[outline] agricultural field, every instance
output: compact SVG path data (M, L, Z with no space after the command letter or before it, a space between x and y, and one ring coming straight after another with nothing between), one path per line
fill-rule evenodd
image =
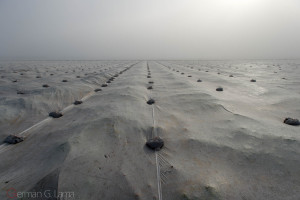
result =
M147 199L198 200L227 199L286 200L299 198L300 184L300 136L299 132L300 106L300 62L296 60L254 61L249 61L32 61L0 62L0 141L0 184L3 191L13 190L21 193L28 191L42 192L49 191L53 196L60 192L74 192L74 199ZM0 199L9 199L7 195L15 194L1 192ZM29 194L21 199L31 199Z

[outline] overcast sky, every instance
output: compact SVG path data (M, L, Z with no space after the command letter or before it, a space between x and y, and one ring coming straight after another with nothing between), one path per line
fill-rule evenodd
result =
M300 58L300 0L0 0L0 58L55 59L214 59L237 58Z

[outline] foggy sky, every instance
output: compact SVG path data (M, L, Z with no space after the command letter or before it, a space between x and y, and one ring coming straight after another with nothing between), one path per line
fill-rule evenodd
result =
M294 0L0 0L0 58L37 59L216 59L257 58L262 59L275 58L279 59L286 58L300 58L300 0Z

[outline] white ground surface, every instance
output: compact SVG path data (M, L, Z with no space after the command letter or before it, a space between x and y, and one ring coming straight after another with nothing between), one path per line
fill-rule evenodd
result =
M300 61L274 61L228 62L154 61L148 62L122 61L67 61L47 62L33 61L31 62L0 62L0 141L10 134L22 135L26 138L23 142L15 145L0 144L0 199L8 199L5 192L12 187L20 192L49 190L60 192L74 191L75 199L163 199L167 200L208 199L298 200L300 196L300 128L283 124L284 117L300 118ZM156 154L145 146L145 142L152 136L154 132L164 139L165 147ZM92 92L117 73L114 81L97 93ZM48 118L48 113L55 110L63 112L64 116L58 119ZM69 106L77 99L83 99L83 105ZM145 102L151 97L157 102L150 106ZM215 89L221 85L225 90L219 93ZM147 90L150 81L154 81L152 90ZM151 78L147 78L147 64L151 73ZM153 112L154 110L155 125L153 130ZM48 84L50 88L43 88L42 84ZM21 90L26 94L16 94ZM253 78L258 82L249 82ZM65 78L69 82L62 82Z

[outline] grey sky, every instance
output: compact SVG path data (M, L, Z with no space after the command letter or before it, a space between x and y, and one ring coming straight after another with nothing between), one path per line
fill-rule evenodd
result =
M101 0L0 0L0 58L65 59L212 59L235 58L300 58L300 0L294 0Z

